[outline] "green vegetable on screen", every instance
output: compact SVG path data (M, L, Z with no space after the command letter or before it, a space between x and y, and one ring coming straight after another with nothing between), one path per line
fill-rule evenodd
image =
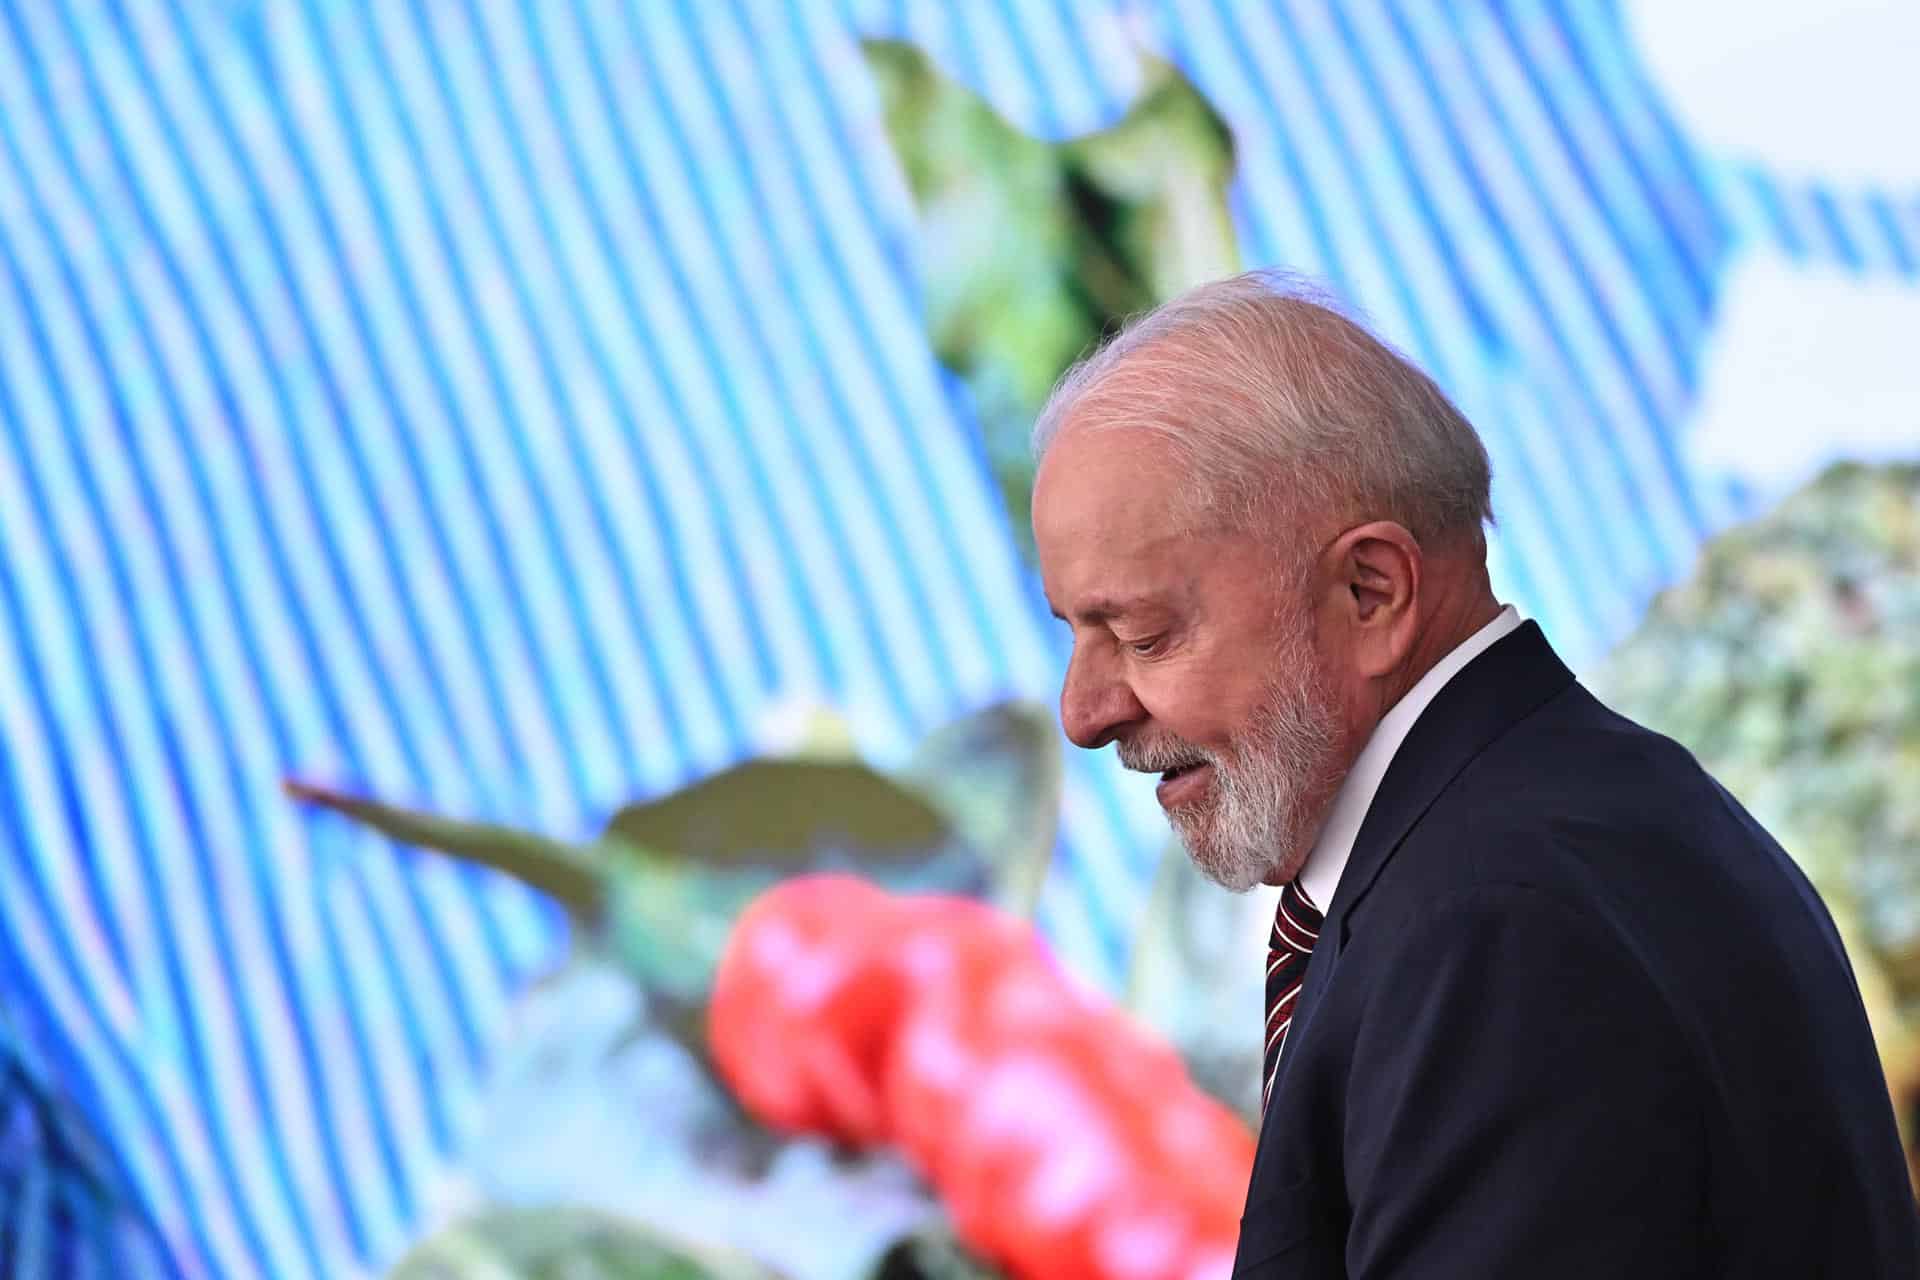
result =
M1032 469L1027 440L1035 418L1059 375L1123 320L1202 281L1234 273L1240 263L1225 193L1234 165L1232 141L1222 119L1173 66L1142 58L1142 91L1124 117L1107 130L1055 143L1025 135L909 44L871 40L864 47L883 102L887 130L920 215L927 328L936 354L967 386L1016 539L1031 560L1029 517Z
M1837 918L1852 956L1912 1152L1914 1108L1920 1097L1920 718L1920 466L1840 464L1757 520L1712 540L1691 577L1656 598L1642 626L1612 655L1593 683L1618 710L1680 741L1775 834L1806 870Z

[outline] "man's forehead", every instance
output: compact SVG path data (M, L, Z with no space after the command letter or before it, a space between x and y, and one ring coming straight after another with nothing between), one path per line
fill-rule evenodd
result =
M1200 542L1178 519L1170 497L1171 485L1143 473L1136 459L1095 449L1087 452L1086 470L1064 470L1059 483L1049 490L1036 489L1034 520L1044 588L1054 614L1083 624L1139 616L1170 604L1169 593L1178 594L1205 552ZM1074 462L1072 455L1062 455L1062 462Z
M1038 535L1041 521L1069 524L1151 520L1169 507L1185 476L1170 443L1157 432L1138 428L1081 426L1070 419L1046 452L1036 475L1033 507Z

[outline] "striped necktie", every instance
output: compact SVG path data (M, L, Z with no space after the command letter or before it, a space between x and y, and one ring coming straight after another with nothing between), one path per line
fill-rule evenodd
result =
M1269 963L1266 980L1266 1022L1262 1103L1263 1113L1271 1094L1279 1062L1307 964L1323 921L1322 914L1295 880L1282 887L1270 941Z

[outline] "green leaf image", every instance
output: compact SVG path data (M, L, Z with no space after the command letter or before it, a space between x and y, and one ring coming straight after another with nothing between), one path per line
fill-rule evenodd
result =
M910 1234L886 1253L872 1274L871 1280L998 1280L1004 1274L990 1266L964 1247L949 1229L929 1226Z
M659 799L623 807L608 822L605 834L614 841L671 856L696 858L708 866L792 867L831 849L858 850L861 863L873 866L911 862L928 854L947 839L950 831L940 812L917 793L859 763L812 760L757 760L743 763Z
M920 214L924 244L934 248L924 263L927 327L939 360L965 380L1016 537L1031 558L1028 524L1032 471L1027 442L1034 419L1060 373L1127 317L1204 280L1230 274L1240 265L1225 194L1233 169L1232 142L1221 118L1174 67L1143 57L1143 90L1124 118L1108 130L1054 144L1021 133L974 93L945 76L917 48L892 41L869 41L863 46L883 102L887 130Z
M956 721L927 736L903 774L931 800L971 847L980 850L993 865L995 895L1002 907L1031 919L1049 866L1058 833L1062 782L1060 732L1051 710L1036 704L1009 701Z
M449 818L398 806L290 778L282 786L290 798L345 815L399 842L436 851L507 874L552 897L582 919L596 919L606 898L602 874L587 851L519 829Z
M701 1055L704 1000L734 919L750 900L783 876L824 869L856 873L896 891L991 894L1029 910L1047 868L1058 820L1060 753L1050 715L1033 705L1003 704L964 718L932 734L899 778L854 761L810 758L749 760L668 794L624 806L612 815L598 840L578 845L499 825L453 819L302 781L286 782L287 793L299 801L336 812L399 841L507 874L557 900L576 920L575 946L609 957L647 992L650 1019Z
M576 1207L494 1208L444 1230L422 1243L390 1273L391 1280L776 1280L775 1274L742 1257L672 1242L641 1225L601 1211Z

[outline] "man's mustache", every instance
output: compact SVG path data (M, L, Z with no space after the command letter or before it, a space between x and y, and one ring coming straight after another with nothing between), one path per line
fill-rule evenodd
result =
M1132 740L1117 743L1117 754L1124 767L1132 771L1156 773L1207 763L1215 763L1213 754L1201 748L1176 739L1160 739L1148 741Z

